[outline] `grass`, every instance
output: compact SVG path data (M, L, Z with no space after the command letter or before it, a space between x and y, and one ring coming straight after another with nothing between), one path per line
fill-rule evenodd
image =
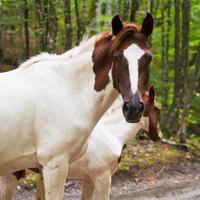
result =
M191 161L193 160L199 155L200 151L200 142L196 140L191 140L191 139L187 141L187 145L189 146L189 151L187 152L175 148L168 145L166 145L158 143L154 143L150 141L144 141L138 142L134 141L127 146L123 153L121 162L118 168L121 172L127 172L131 170L131 168L143 169L148 168L154 165L162 165L179 162L184 161Z

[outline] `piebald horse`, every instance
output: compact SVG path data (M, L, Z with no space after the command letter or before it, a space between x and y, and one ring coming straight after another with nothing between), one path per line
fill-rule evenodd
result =
M0 75L1 94L0 103L0 174L1 176L27 168L41 168L44 180L45 194L45 200L59 200L63 199L64 185L67 175L69 164L79 156L87 139L98 121L120 93L124 102L122 108L124 116L127 122L138 122L142 115L144 108L142 96L147 88L149 75L149 67L151 59L151 53L147 38L152 33L153 25L153 18L148 13L140 27L134 24L122 23L119 16L115 16L112 21L112 33L102 33L97 37L91 50L83 52L71 59L59 59L42 61L23 66L15 70Z
M82 179L83 183L81 200L92 200L94 189L96 193L96 200L108 200L110 195L111 176L116 171L118 163L120 162L121 154L126 143L135 136L138 131L142 129L146 132L150 139L154 141L159 141L161 136L160 123L160 109L155 100L155 92L152 86L148 92L145 92L143 98L145 106L145 110L144 114L138 123L128 123L124 121L124 118L121 112L121 102L117 99L115 102L97 124L88 140L88 145L84 154L78 159L70 165L68 173L68 178ZM16 186L18 178L19 179L25 175L25 171L21 171L14 174L16 176L8 175L0 179L0 187L2 190L2 200L11 200L12 195ZM44 200L43 184L41 180L38 187L37 199Z

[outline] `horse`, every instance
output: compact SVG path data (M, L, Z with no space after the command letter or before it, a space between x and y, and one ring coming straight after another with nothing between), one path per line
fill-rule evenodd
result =
M91 200L95 189L96 193L96 200L109 200L110 192L111 177L115 172L120 161L122 152L127 142L135 136L139 130L143 129L152 141L160 141L161 135L162 135L159 124L160 124L160 109L155 100L155 91L153 87L150 87L149 92L146 92L143 98L145 105L145 112L139 122L131 124L124 121L123 115L120 111L122 102L117 99L108 111L104 115L97 124L87 142L88 142L87 148L83 155L70 165L68 173L68 178L78 179L82 179L83 183L82 190L82 195L81 199L86 200ZM25 175L25 171L21 171L13 175L9 175L0 180L0 185L4 192L2 195L2 199L10 200L16 187L17 181ZM37 197L39 199L44 199L43 184L41 178L39 185ZM34 170L38 173L40 171Z
M112 19L112 32L102 32L95 40L92 49L81 53L69 59L42 60L38 62L37 61L25 66L21 65L18 69L0 74L1 93L0 106L0 177L23 169L32 168L41 168L43 173L46 200L59 200L63 199L64 189L64 184L67 176L69 164L78 157L84 148L85 143L98 121L120 93L123 100L122 112L127 122L135 123L139 121L144 110L144 105L142 97L148 85L150 63L152 57L150 48L148 44L148 38L151 34L153 29L153 19L151 15L147 14L141 26L122 22L118 15Z

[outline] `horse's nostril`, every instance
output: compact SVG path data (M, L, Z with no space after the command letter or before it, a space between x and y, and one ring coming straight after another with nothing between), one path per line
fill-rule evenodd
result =
M137 113L140 113L144 111L144 106L143 102L140 101L137 105Z
M130 110L130 104L127 102L125 102L123 106L123 112L127 114L128 114Z
M132 117L137 115L141 113L141 111L142 113L144 109L144 105L143 102L139 102L132 104L134 103L129 102L125 102L123 105L123 109L122 107L124 115L127 116L129 115L132 116Z

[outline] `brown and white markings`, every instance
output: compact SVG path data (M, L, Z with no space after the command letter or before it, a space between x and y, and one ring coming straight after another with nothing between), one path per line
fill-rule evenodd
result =
M113 31L113 35L107 32L102 34L102 35L96 43L93 55L95 78L95 89L99 91L105 88L109 81L109 70L111 69L113 84L114 86L122 96L124 102L123 107L123 111L125 118L128 122L137 122L140 118L144 109L144 105L142 100L142 96L147 88L148 84L149 76L149 65L151 61L152 55L148 42L147 37L152 33L153 25L153 19L149 13L147 15L143 22L142 26L134 24L126 23L123 24L118 15L113 18L112 23ZM104 71L100 70L100 66L104 66L103 70Z
M113 102L116 97L121 94L123 101L123 111L126 121L131 122L138 122L142 115L144 108L142 97L147 86L149 74L149 66L151 58L151 52L148 44L147 37L151 34L153 26L153 19L148 13L140 27L133 24L122 23L119 16L115 16L112 21L112 33L102 33L85 43L85 45L77 47L73 49L61 56L52 55L48 56L46 54L38 59L34 58L21 65L21 67L10 72L0 74L0 92L1 94L0 103L0 175L2 176L28 168L41 168L44 178L45 194L45 200L63 200L64 184L67 177L68 170L70 163L80 157L85 150L87 140L98 121Z

